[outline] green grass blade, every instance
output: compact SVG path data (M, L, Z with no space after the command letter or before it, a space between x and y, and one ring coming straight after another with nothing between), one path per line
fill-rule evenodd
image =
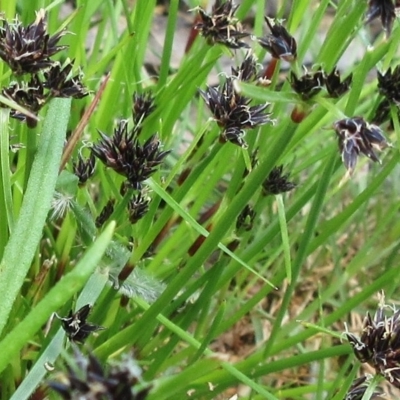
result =
M42 230L51 204L58 175L58 171L70 112L71 99L54 99L51 103L45 121L36 156L32 168L22 206L15 228L6 246L0 266L0 291L3 295L0 313L0 331L1 333L6 323L14 301L24 281L42 234Z
M7 240L14 227L14 217L11 187L11 181L9 161L9 114L9 110L4 109L0 109L0 172L1 170L0 179L0 215L4 216L0 220L0 258L2 257Z
M289 238L285 213L285 209L282 195L277 195L276 197L278 209L279 219L283 248L285 263L286 274L289 285L292 280L292 269L291 262L290 247Z
M0 350L4 356L0 361L0 372L4 370L10 360L17 355L20 350L43 325L49 318L53 312L60 308L74 295L83 287L99 263L107 247L111 240L116 223L112 222L104 231L84 255L74 269L70 272L53 287L43 299L0 343Z

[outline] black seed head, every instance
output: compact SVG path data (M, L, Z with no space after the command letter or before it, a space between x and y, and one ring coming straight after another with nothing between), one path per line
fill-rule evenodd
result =
M150 199L141 192L139 194L135 196L129 201L128 206L129 221L133 224L137 223L147 212L149 208Z
M363 397L369 385L365 376L364 376L354 380L345 397L344 400L362 400ZM371 397L371 399L384 399L380 396L384 395L382 390L378 387L373 393Z
M169 152L167 151L161 151L161 144L156 135L151 136L143 145L140 144L137 136L138 132L137 130L128 131L128 122L124 120L119 123L112 137L110 137L99 131L101 137L101 141L92 147L92 151L96 157L100 159L106 166L113 169L118 173L126 177L131 185L133 189L140 190L143 181L149 178L155 171Z
M295 40L282 25L276 22L273 25L270 18L266 17L265 16L265 20L271 32L272 33L262 38L258 38L258 41L262 47L266 49L272 56L273 58L280 59L290 62L295 60L297 56L297 44Z
M338 137L339 148L342 156L343 162L350 175L352 174L357 163L358 156L361 152L375 162L381 162L373 149L381 150L392 145L385 139L382 131L377 125L369 124L361 117L354 117L352 118L348 118L338 121L334 124L334 128Z
M75 399L98 400L102 399L115 400L145 400L150 390L150 386L144 387L141 369L132 357L127 355L121 361L113 363L104 367L94 355L85 356L76 346L73 346L74 358L67 366L66 372L58 372L55 376L56 380L52 380L47 383L49 387L60 395L62 399L70 400Z
M195 25L195 29L199 31L207 40L210 45L217 43L222 44L230 48L235 49L246 47L250 47L240 39L242 39L250 35L242 30L242 26L234 15L238 7L230 0L216 0L214 5L210 14L200 7L195 8L198 11L201 22Z
M384 96L384 97L378 106L373 118L373 122L379 124L391 119L390 114L390 106L395 105L398 111L400 104L400 64L393 69L389 68L385 73L378 72L378 89L380 94Z
M61 67L60 63L54 63L48 70L44 72L45 80L43 86L49 90L52 97L70 98L68 97L79 99L88 96L89 92L81 82L82 77L82 73L78 73L75 77L72 73L73 64L74 60Z
M330 97L336 98L340 97L349 90L352 80L352 73L341 82L339 71L335 68L330 74L325 76L325 84Z
M223 143L230 142L244 149L248 149L248 145L244 138L246 132L242 129L232 126L233 127L229 127L222 132L220 136L220 142Z
M397 105L395 106L400 106L400 64L392 71L392 67L388 69L385 74L378 73L378 89L381 94L391 103Z
M155 109L155 100L154 96L151 92L147 92L142 94L134 93L133 98L133 106L132 110L134 125L136 126L141 124L145 118L147 118Z
M386 32L386 36L389 37L391 33L392 29L393 23L396 17L395 9L395 5L393 4L393 0L369 0L368 4L368 8L366 16L366 23L369 23L376 18L380 18L383 28Z
M268 176L268 178L264 181L262 185L264 194L268 195L272 194L275 195L293 190L296 186L296 184L289 181L289 174L283 175L283 165L281 165L272 169L272 170Z
M93 154L94 153L91 153L88 159L84 159L81 154L78 155L78 159L77 162L73 162L73 168L74 174L78 177L79 181L79 185L84 185L89 178L94 174L95 168L95 158Z
M367 363L375 369L376 373L380 374L394 386L400 389L400 311L388 306L384 305L382 301L373 318L367 312L363 325L362 333L360 339L348 331L346 334L356 356L362 363ZM392 314L389 316L385 315L385 309L389 309Z
M0 28L0 56L10 67L15 75L21 75L27 73L33 74L50 66L54 63L50 57L68 46L57 46L58 40L68 32L64 30L52 36L47 33L47 28L45 12L42 8L37 14L36 21L25 28L17 18L12 24L8 23L5 19L1 18L2 25Z
M101 228L104 224L109 218L112 214L114 210L115 199L110 199L103 208L99 215L96 219L95 224L97 228Z
M18 104L36 115L45 104L48 96L44 92L44 88L37 75L33 75L29 82L13 83L7 88L3 89L2 92L3 96L14 101ZM29 127L33 128L37 125L37 121L16 110L11 110L10 116L21 121L26 121Z
M257 60L255 56L250 52L248 52L244 60L241 65L237 68L232 67L232 76L242 81L247 82L252 82L257 80L258 78L257 64Z
M268 104L250 106L251 100L237 93L234 88L234 77L228 77L226 81L222 87L213 88L209 86L206 91L200 90L200 93L213 115L219 126L223 129L221 133L221 142L229 141L241 147L247 148L247 144L244 140L245 129L251 129L273 121L269 118L270 114L266 112Z
M298 93L303 100L309 100L314 96L323 88L324 82L324 74L322 70L319 70L315 72L307 73L299 78L298 78L294 72L291 72L290 84L295 92Z
M86 321L92 308L92 305L87 304L74 313L71 309L67 317L58 317L61 321L62 326L67 335L70 340L79 343L83 343L90 334L96 331L104 329L103 327L90 323Z
M242 229L246 231L250 231L253 227L253 223L256 216L256 214L252 207L250 205L246 205L244 209L242 211L237 218L236 224L236 228L237 230Z

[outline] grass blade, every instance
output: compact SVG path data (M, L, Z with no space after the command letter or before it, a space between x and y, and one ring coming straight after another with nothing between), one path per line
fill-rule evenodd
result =
M42 231L51 203L58 175L58 171L70 113L71 99L55 99L51 102L45 121L36 156L32 168L22 206L21 211L13 232L5 249L0 266L0 291L3 297L0 312L0 334L6 323L14 301L22 285L42 235Z

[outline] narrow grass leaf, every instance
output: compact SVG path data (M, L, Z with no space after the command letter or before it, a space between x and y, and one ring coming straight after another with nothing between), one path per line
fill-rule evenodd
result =
M199 233L205 237L208 237L209 232L199 224L198 224L196 220L179 205L159 184L152 179L148 182L150 187L174 209L187 222ZM231 251L224 245L222 243L218 243L218 247L228 255L254 274L266 283L274 287L274 285L247 264L243 262L240 258Z
M8 363L17 355L20 350L46 322L53 312L60 308L85 285L100 261L110 242L115 228L115 222L109 223L109 225L88 250L73 270L64 276L47 294L38 304L0 343L0 352L5 355L0 360L0 372L4 370Z
M0 258L2 257L5 246L10 233L12 233L14 226L14 214L11 187L12 189L9 159L9 152L10 148L9 139L9 110L5 109L0 109L0 168L1 172L0 179L0 185L2 196L0 193L0 214L2 216L0 223Z
M42 235L42 231L51 203L57 179L59 166L70 112L71 99L54 99L50 104L40 139L37 153L33 164L21 210L13 232L5 249L0 266L0 291L2 295L2 306L0 310L0 331L1 333L6 323L14 301L23 283Z
M282 194L276 196L279 217L279 221L281 232L281 236L282 240L284 257L285 261L286 276L290 285L292 278L292 269L291 262L290 247L289 238L286 219L285 213L285 209Z

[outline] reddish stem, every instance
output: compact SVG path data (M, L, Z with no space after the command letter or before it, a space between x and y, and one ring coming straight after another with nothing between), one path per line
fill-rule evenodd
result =
M195 40L199 33L199 32L195 27L200 21L201 23L201 19L199 15L196 15L196 16L193 22L185 48L185 54L187 54L191 48Z
M263 77L269 80L272 78L275 72L278 61L277 59L273 58L272 59L266 68L264 72Z

